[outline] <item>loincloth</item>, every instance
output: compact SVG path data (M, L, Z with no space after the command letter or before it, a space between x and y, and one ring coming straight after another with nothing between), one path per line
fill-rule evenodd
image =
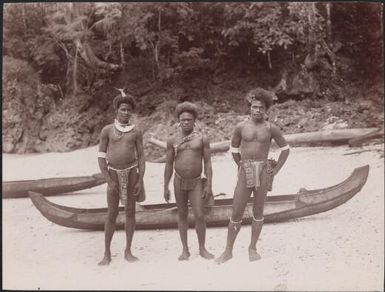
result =
M134 160L127 168L123 169L116 169L110 166L108 166L109 171L114 171L116 174L119 191L119 195L121 203L126 206L127 201L128 189L130 181L129 182L131 171L137 171L138 167L138 162ZM145 195L144 186L142 183L142 190L138 196L136 196L136 200L137 202L141 202L145 200Z
M175 179L176 177L179 181L179 186L180 190L194 190L197 185L197 183L201 181L202 180L201 176L196 177L191 179L183 178L176 172L175 173Z
M263 169L265 165L265 161L261 160L243 160L239 163L241 163L241 168L244 170L246 182L246 187L249 188L253 188L257 189L261 184L261 174Z
M273 172L275 166L277 162L272 159L266 161L262 160L244 160L239 163L241 164L238 175L239 177L241 174L241 170L245 171L244 172L245 178L247 188L252 188L257 189L263 185L264 188L266 188L266 191L271 191L274 177Z

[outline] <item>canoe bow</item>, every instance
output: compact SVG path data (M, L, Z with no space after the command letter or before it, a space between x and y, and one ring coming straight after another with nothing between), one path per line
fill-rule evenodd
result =
M64 193L68 193L81 190L91 188L103 184L106 182L102 174L100 173L88 176L49 178L33 180L8 181L2 182L2 198L19 198L28 197L28 191L38 192L46 196L55 195Z

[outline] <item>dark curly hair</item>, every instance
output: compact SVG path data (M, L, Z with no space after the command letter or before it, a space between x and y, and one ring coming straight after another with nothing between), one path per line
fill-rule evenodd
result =
M259 100L263 102L265 104L266 108L267 109L268 109L272 106L273 102L273 93L260 87L253 89L248 92L245 99L249 107L251 105L252 101Z
M188 101L181 103L176 106L175 113L178 119L183 112L187 112L192 114L194 117L194 119L196 119L198 115L198 109L196 105L190 102L186 102Z
M132 95L126 94L126 96L123 96L120 94L116 96L113 101L114 110L116 111L122 103L129 104L131 105L134 110L136 106L136 105L135 101Z

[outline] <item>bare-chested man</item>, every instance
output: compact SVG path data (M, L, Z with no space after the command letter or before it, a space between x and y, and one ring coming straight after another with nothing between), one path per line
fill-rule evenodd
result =
M135 228L135 209L136 201L140 202L145 199L143 180L145 169L145 163L143 151L142 133L136 126L130 123L130 119L135 106L134 97L124 94L115 97L113 103L116 114L115 122L106 126L101 130L98 158L99 166L108 183L107 190L108 216L105 225L105 250L104 257L99 263L99 265L108 265L111 260L111 253L110 248L111 242L116 226L116 220L119 210L119 198L125 208L125 219L126 247L124 256L127 261L132 262L139 260L131 253L131 245Z
M177 105L176 110L176 114L180 123L180 130L172 137L167 142L167 153L164 177L164 198L168 202L170 198L169 184L173 171L175 167L174 184L174 190L178 212L178 227L183 248L182 253L177 260L188 260L190 255L187 242L188 220L188 201L190 201L195 219L195 227L197 234L199 245L199 253L203 258L210 259L215 257L205 249L205 241L206 225L204 215L204 201L210 196L212 196L212 172L210 148L208 138L204 135L194 130L194 125L198 114L196 106L188 101ZM206 178L206 182L204 184L201 176L202 172L202 158L204 163L204 170Z
M257 253L256 244L261 231L264 219L263 214L265 197L267 193L271 188L272 179L279 171L286 161L289 154L289 146L283 136L279 128L266 120L266 112L272 104L272 99L269 92L260 88L249 91L246 97L250 110L250 119L237 125L232 136L230 151L238 167L238 181L234 193L232 213L228 227L227 241L225 250L221 256L215 260L218 263L222 263L232 258L232 252L234 243L241 226L242 218L246 205L252 192L254 193L253 204L253 218L251 228L251 241L249 247L249 260L254 261L260 259L260 255ZM267 161L272 139L274 139L281 151L277 162L275 166L271 167Z

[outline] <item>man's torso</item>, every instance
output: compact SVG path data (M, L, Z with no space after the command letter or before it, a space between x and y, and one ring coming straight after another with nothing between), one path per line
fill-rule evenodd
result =
M108 137L107 158L108 164L113 167L120 169L125 168L131 163L136 160L136 142L137 136L135 128L128 132L124 133L119 131L112 125L108 129Z
M201 175L202 169L203 143L201 134L197 134L189 141L180 144L182 138L181 138L180 134L173 139L175 158L175 171L183 178L195 178Z
M272 136L271 131L271 127L269 122L263 122L259 124L255 124L254 122L250 120L245 122L242 126L241 131L241 142L240 146L241 158L243 160L266 160L270 149Z

